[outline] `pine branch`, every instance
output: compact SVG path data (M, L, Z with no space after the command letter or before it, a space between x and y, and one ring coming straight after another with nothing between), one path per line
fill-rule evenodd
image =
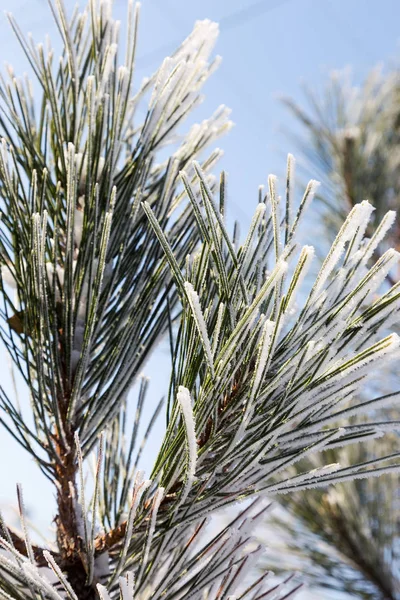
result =
M225 222L225 175L221 176L218 205L213 197L217 187L210 172L221 153L216 149L201 164L195 160L212 141L231 127L223 106L211 118L192 128L177 148L174 131L199 100L199 89L218 63L209 59L219 28L208 20L197 23L192 34L132 98L138 9L130 2L126 66L117 67L118 25L112 20L110 3L90 1L87 12L74 14L69 21L62 3L58 0L53 11L65 48L57 70L41 46L25 43L12 17L12 22L42 89L41 113L37 117L31 93L16 79L0 86L4 109L0 121L4 135L0 155L0 189L3 200L0 240L3 310L0 334L30 392L33 426L2 390L0 420L30 453L57 489L57 554L41 553L55 577L52 584L38 567L29 534L20 490L20 512L26 555L19 552L5 535L0 538L0 591L15 600L42 598L82 600L198 599L237 595L244 600L274 595L278 600L293 598L300 586L289 577L274 586L267 581L269 571L249 585L244 580L264 551L250 534L265 517L264 495L294 494L304 489L399 472L398 452L341 465L335 462L293 473L293 467L326 450L367 442L399 426L392 419L364 423L360 406L350 404L353 418L337 426L337 413L345 410L372 370L377 371L400 354L400 338L386 329L399 320L400 294L396 285L380 296L380 285L400 258L391 248L372 264L372 256L392 217L386 216L371 241L366 236L373 209L367 201L355 205L341 227L304 303L299 300L302 283L313 258L313 247L297 245L298 229L319 184L311 180L295 213L293 193L293 159L289 156L286 205L281 207L275 177L269 176L267 197L261 197L244 244L228 232ZM164 404L156 404L142 440L138 440L147 398L147 380L141 378L133 424L128 415L128 395L152 349L169 332L172 370L166 401L167 427L149 480L138 468L151 429ZM209 539L204 534L208 515L244 499L254 499L231 523ZM133 126L136 108L148 91L151 95L144 123ZM87 458L96 454L92 478L87 483ZM159 162L162 147L173 143L169 160Z
M169 225L172 244L181 260L197 244L190 210L179 214L180 193L177 189L177 172L229 127L228 111L222 106L213 117L190 131L167 164L154 163L160 147L174 141L173 132L199 100L199 88L217 65L208 62L218 28L210 22L199 23L190 37L132 99L131 94L135 55L138 8L129 3L126 66L116 69L118 30L106 2L98 8L94 1L89 4L90 22L87 13L75 13L69 23L63 3L57 1L52 11L66 48L57 69L52 68L52 50L46 58L42 46L27 45L11 14L9 18L42 88L42 109L37 120L32 92L11 74L11 87L3 81L0 91L4 111L0 121L4 136L0 161L0 184L4 201L2 212L4 228L0 240L5 327L0 334L31 392L35 429L28 429L25 418L3 392L2 407L9 421L1 420L23 446L28 449L57 488L57 541L60 553L56 559L76 592L86 588L91 561L79 529L77 474L78 470L76 436L79 432L79 449L84 459L96 443L101 430L115 417L149 352L167 327L168 312L178 299L165 261L139 208L142 198L150 203L165 226ZM132 118L143 93L153 88L147 119L138 129L132 130ZM221 153L215 150L203 163L206 169L211 168ZM94 598L96 594L93 585L84 594ZM11 296L10 287L16 289L17 306ZM148 253L142 261L143 247ZM126 502L126 489L121 506Z

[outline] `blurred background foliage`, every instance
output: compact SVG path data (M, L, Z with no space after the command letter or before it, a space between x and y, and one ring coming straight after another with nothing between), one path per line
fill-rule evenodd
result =
M328 588L334 593L345 592L352 598L368 600L398 600L400 596L400 481L397 475L383 475L380 479L358 480L325 490L313 490L280 496L280 508L275 510L264 534L272 539L266 563L277 571L299 569L311 587ZM375 68L360 87L353 85L349 72L333 73L322 94L318 95L305 88L306 107L289 98L284 99L285 104L302 126L301 132L295 139L301 168L321 181L318 198L321 220L318 239L321 245L333 238L348 211L359 201L367 198L375 207L375 224L389 209L400 210L400 72L396 69L388 72ZM329 461L347 464L368 460L374 453L389 454L399 449L398 435L388 434L372 442L367 449L361 445L344 447L329 452ZM396 364L373 383L374 391L383 394L399 390L398 366ZM391 246L400 251L400 228L398 218L380 249L379 255ZM400 423L400 410L396 407L382 408L382 421L389 416ZM400 275L399 271L390 273L391 284L400 285ZM308 467L319 467L322 459L317 458ZM305 464L295 467L299 473ZM378 416L365 414L365 419Z

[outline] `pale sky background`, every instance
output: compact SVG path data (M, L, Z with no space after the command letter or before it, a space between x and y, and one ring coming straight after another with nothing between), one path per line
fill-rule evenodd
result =
M331 70L351 67L356 82L361 82L370 69L380 63L387 65L397 63L400 16L400 2L395 0L206 0L143 0L136 75L138 81L155 70L165 56L171 53L191 29L195 20L207 18L221 22L221 34L216 50L224 58L221 67L205 87L206 100L195 115L200 120L208 116L222 103L232 108L232 117L237 126L218 144L226 151L220 166L228 171L230 214L241 222L245 231L256 203L258 184L265 183L269 172L283 176L287 151L297 153L293 143L283 131L298 128L284 106L279 103L279 96L290 96L304 104L301 86L303 80L314 89L322 89ZM0 438L0 505L15 504L15 484L22 481L27 503L34 521L42 527L50 525L54 508L53 490L33 464L5 432ZM55 43L57 34L46 0L0 0L0 8L13 13L24 33L31 31L36 42L42 41L48 32ZM16 73L21 75L27 68L27 63L2 13L0 19L0 57L13 65ZM150 397L156 402L164 392L168 368L167 352L159 352L146 366L146 374L153 378L150 389ZM127 0L115 0L115 16L124 23ZM2 368L2 380L9 381L4 353L0 357ZM153 442L153 452L163 429L160 424ZM71 9L76 2L66 0L67 9ZM301 597L305 600L314 597L308 592ZM338 597L318 594L319 599ZM150 467L150 460L144 466Z

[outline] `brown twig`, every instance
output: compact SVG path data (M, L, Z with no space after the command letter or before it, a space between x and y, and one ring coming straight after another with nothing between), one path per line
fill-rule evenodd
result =
M19 553L26 557L28 556L28 554L25 542L16 532L9 528L7 528L10 537L14 547ZM36 564L39 566L49 566L43 555L43 551L46 549L36 545L32 545L32 548ZM58 553L53 553L52 551L52 556L55 558L56 562L60 559Z

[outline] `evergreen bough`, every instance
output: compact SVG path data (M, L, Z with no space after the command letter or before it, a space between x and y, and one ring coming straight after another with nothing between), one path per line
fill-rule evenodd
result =
M11 15L10 20L42 89L38 113L29 83L10 76L9 84L2 80L0 124L3 138L0 156L2 340L30 392L30 416L1 388L1 423L35 460L44 475L55 485L57 500L56 541L43 548L31 543L20 486L18 490L22 536L1 521L0 599L142 600L147 599L292 598L301 584L268 582L269 572L249 583L247 576L264 551L250 536L266 511L266 497L399 470L398 453L350 465L328 464L293 475L289 468L311 455L348 444L365 443L396 426L391 422L365 423L361 416L383 400L378 398L347 406L368 375L399 355L399 337L386 331L399 318L399 285L378 296L379 287L400 256L391 248L370 265L376 247L394 221L392 212L385 216L371 239L364 237L373 209L367 201L356 204L343 224L304 303L298 295L314 254L312 246L298 247L297 230L318 185L311 180L296 211L293 196L293 158L289 155L285 199L279 199L275 177L269 176L267 193L260 188L258 205L244 243L225 227L225 175L217 185L210 172L221 153L215 149L199 164L204 149L230 127L227 110L221 107L210 119L192 127L181 143L176 145L175 129L200 98L199 89L217 63L209 58L219 28L209 21L200 22L176 53L132 96L138 8L130 2L125 66L118 66L118 24L111 19L111 3L91 1L86 11L68 17L60 0L56 0L53 12L64 43L64 52L57 65L51 49L24 39ZM169 335L172 368L164 409L146 396L147 380L142 378L133 425L127 417L127 393L162 335ZM166 431L149 480L136 467L143 449L137 435L145 405L166 414ZM241 513L210 539L206 524L216 510L249 499ZM92 484L87 483L86 460L93 452L97 458ZM145 122L137 124L136 108L150 94ZM160 163L159 149L173 143L169 160Z

